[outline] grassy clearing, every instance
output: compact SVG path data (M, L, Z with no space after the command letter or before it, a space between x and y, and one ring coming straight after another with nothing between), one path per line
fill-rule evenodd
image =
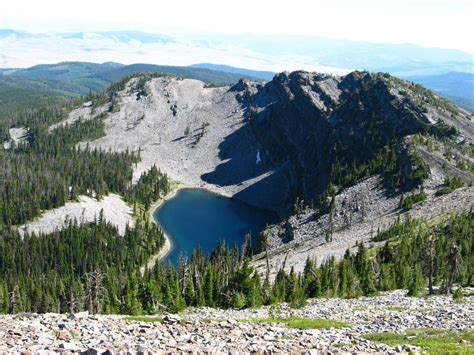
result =
M128 316L124 318L127 321L148 322L146 323L162 322L162 317L152 316Z
M342 328L347 328L352 327L347 323L333 320L319 319L312 319L296 317L286 318L260 318L250 319L249 322L258 323L274 323L283 324L290 328L298 329L302 330L309 329L319 329Z
M77 332L73 330L72 330L69 332L72 338L76 338L80 336L81 335Z
M411 345L421 347L423 351L432 354L447 353L466 354L470 354L474 353L474 331L470 330L466 330L458 332L433 329L411 329L401 334L397 334L388 332L384 333L378 333L365 335L364 337L369 340L386 344L393 347L399 345Z

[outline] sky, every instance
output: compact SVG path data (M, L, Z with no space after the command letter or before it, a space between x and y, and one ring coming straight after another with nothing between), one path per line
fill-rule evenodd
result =
M279 35L309 35L374 42L411 43L429 47L450 48L458 49L474 54L474 43L468 34L474 32L474 1L470 0L287 0L240 0L236 1L194 0L142 0L138 1L110 0L82 0L78 1L56 0L14 0L0 2L0 27L33 32L70 32L77 31L88 32L110 30L134 30L172 35L245 33Z

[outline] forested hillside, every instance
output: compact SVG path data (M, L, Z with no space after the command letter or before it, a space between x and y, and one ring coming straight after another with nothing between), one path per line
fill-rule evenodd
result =
M384 245L370 250L360 243L355 253L347 252L342 260L328 259L318 267L315 260L307 260L304 273L286 272L282 268L273 283L266 277L254 272L250 264L249 254L221 245L208 259L198 250L188 260L183 258L176 267L158 264L142 276L137 270L163 243L162 235L152 224L126 231L125 237L118 236L116 230L99 217L96 223L79 227L74 221L64 230L50 235L28 236L21 240L15 233L3 231L0 242L0 312L74 312L85 310L96 313L151 314L164 310L178 311L188 306L199 306L243 308L286 302L297 308L303 307L308 297L355 297L363 295L375 295L380 291L408 288L410 295L417 296L428 284L430 294L440 289L450 292L454 283L463 286L472 285L474 270L474 217L472 212L451 216L448 220L430 227L422 222L397 223L386 232L375 236L375 240L387 240Z

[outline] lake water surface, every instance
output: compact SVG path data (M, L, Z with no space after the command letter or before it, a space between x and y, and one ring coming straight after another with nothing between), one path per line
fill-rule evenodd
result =
M208 255L218 245L221 240L225 240L227 245L232 246L236 244L240 247L244 241L246 233L251 232L254 237L269 223L274 223L278 221L276 213L255 208L235 200L217 195L203 189L188 188L179 190L175 196L161 205L154 213L154 217L166 234L170 237L172 244L172 250L164 260L176 263L181 253L190 256L194 250L200 248Z

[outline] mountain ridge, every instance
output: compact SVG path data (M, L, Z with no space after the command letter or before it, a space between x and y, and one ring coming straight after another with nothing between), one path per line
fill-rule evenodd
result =
M277 271L288 248L299 250L303 244L313 253L328 253L328 246L338 258L359 239L367 241L377 220L384 220L381 230L390 226L398 217L410 215L412 206L419 219L427 217L430 210L439 215L444 207L457 210L473 204L472 186L474 166L472 151L474 136L473 114L453 104L421 86L383 73L355 71L343 76L298 71L279 73L269 83L242 79L234 85L214 86L198 80L160 74L139 74L125 77L100 94L87 95L80 106L72 109L63 121L54 120L48 132L71 125L87 126L90 119L94 128L103 126L104 132L78 144L82 148L124 153L131 152L140 156L130 172L134 183L155 165L169 177L187 186L204 188L225 196L232 197L254 206L279 212L282 222L265 231L275 255L270 263L273 272ZM305 258L295 251L290 257L299 268ZM338 243L331 247L332 239Z

